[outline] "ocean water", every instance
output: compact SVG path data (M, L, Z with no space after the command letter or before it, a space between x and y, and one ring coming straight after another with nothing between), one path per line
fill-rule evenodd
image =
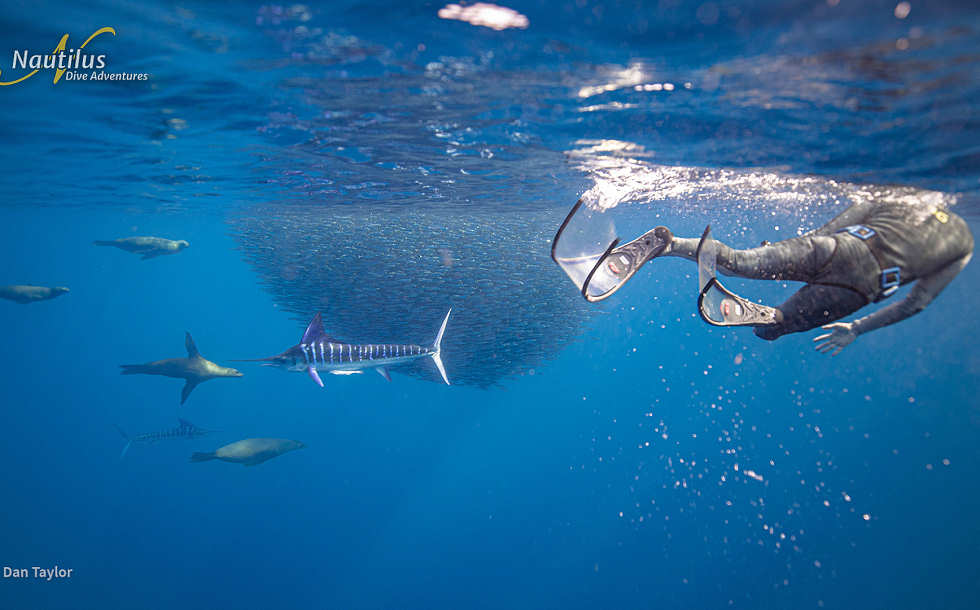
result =
M973 341L980 268L974 262L919 316L862 337L834 358L813 351L814 331L761 342L748 329L712 329L696 318L696 269L679 259L656 260L607 302L588 305L549 257L550 238L577 197L617 210L627 239L659 223L694 237L710 222L717 237L737 247L782 239L818 226L856 199L893 196L949 204L976 232L980 215L980 11L972 2L575 2L508 3L512 27L497 30L453 19L443 3L244 3L8 2L0 13L0 82L25 75L10 63L15 49L48 54L66 32L76 46L100 27L114 27L85 48L106 57L106 73L147 73L146 81L54 83L50 69L0 90L0 283L71 287L65 297L23 305L1 299L0 565L72 568L70 579L0 578L0 609L273 608L975 608L980 606L980 400L980 350ZM441 384L430 361L394 370L390 384L377 375L325 376L323 389L302 375L230 360L271 356L298 342L310 317L321 311L329 334L353 341L430 343L450 305L443 355L452 386ZM245 376L204 382L180 407L181 379L119 374L119 365L183 356L187 330L204 356ZM190 455L250 437L296 438L308 446L257 466L189 461ZM92 241L151 234L191 242L185 251L148 260ZM175 427L179 416L213 432L202 438L133 445L122 460L120 427L131 436ZM794 286L733 280L735 292L778 304Z

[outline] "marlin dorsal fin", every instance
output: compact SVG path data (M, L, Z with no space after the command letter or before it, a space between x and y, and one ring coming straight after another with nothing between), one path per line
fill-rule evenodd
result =
M188 358L194 358L199 356L198 350L189 332L185 331L185 346L188 353Z
M302 338L301 343L308 345L315 343L317 339L326 338L326 334L324 330L321 314L318 312L313 318L309 324Z

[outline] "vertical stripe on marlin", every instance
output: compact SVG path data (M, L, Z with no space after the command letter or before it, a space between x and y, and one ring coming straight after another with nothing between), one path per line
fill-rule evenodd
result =
M326 364L326 362L324 356L324 346L322 341L320 341L319 344L320 356L320 360L321 364Z
M331 342L330 344L329 342L330 354L330 362L332 365L333 361L334 348L333 345L335 345Z
M308 355L306 349L307 346L304 344L299 345L304 356L304 359L307 364L309 364L309 360Z

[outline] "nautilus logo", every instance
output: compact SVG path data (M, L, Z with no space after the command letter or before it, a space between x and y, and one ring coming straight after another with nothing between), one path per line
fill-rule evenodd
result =
M8 86L23 82L42 71L53 71L53 84L57 84L63 78L69 81L120 81L147 80L149 75L145 73L135 73L127 72L113 73L106 71L108 57L104 54L96 54L86 51L86 47L97 37L108 34L116 37L116 30L111 27L102 27L94 32L81 44L76 48L70 45L68 33L64 34L51 53L38 53L28 49L16 49L12 51L11 70L15 72L28 70L28 72L12 80L3 80L3 72L0 68L0 86Z

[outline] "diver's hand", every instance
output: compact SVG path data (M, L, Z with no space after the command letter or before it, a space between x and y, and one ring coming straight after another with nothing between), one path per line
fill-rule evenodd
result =
M823 353L830 353L834 356L840 353L844 348L852 343L857 337L853 323L842 322L821 326L825 330L829 330L832 332L815 337L813 340L816 344L815 349Z

